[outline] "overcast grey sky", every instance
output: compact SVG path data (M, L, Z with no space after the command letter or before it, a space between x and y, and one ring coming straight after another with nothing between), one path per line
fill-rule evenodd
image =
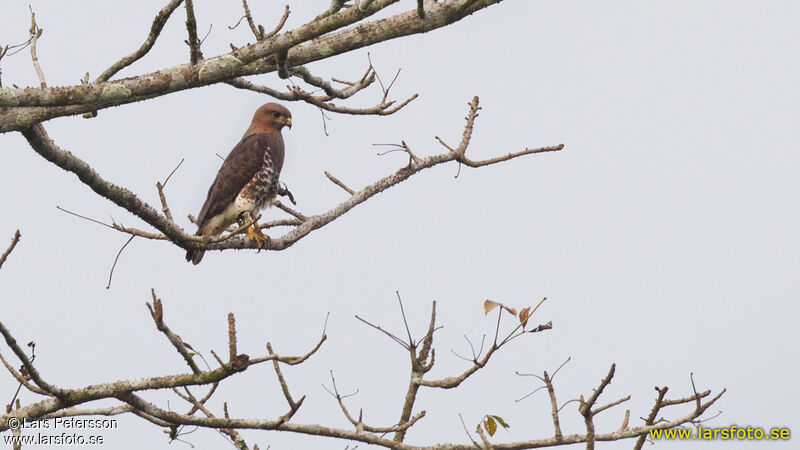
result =
M354 319L354 313L397 332L403 329L394 292L401 292L413 333L423 336L432 299L438 301L437 364L430 377L452 376L469 366L450 352L468 353L464 334L475 342L493 330L494 317L484 317L482 303L487 297L519 308L549 297L533 321L554 323L554 330L517 340L459 389L445 392L422 391L417 408L429 413L409 434L408 443L467 442L457 414L462 413L470 428L486 413L502 415L513 428L498 433L497 442L545 438L553 433L545 391L515 403L539 384L514 372L550 372L571 357L556 379L557 396L564 401L590 393L615 361L618 375L601 398L608 402L631 393L633 399L598 418L599 430L616 431L627 406L634 426L650 410L657 386L669 385L671 397L691 395L690 372L699 389L729 390L710 413L723 412L706 426L797 427L800 267L797 128L800 101L796 1L632 1L598 2L509 0L444 29L371 47L309 66L317 75L353 79L367 68L367 50L384 81L403 68L392 92L400 99L417 92L421 97L393 117L371 118L332 115L326 137L317 108L290 103L294 127L284 134L288 153L282 175L305 213L322 212L347 198L322 175L326 169L356 189L406 164L400 153L378 157L372 144L405 141L421 156L443 151L433 136L455 144L460 138L469 99L479 94L482 108L468 154L477 159L562 142L566 149L476 170L450 165L429 170L376 197L283 252L210 252L198 267L185 262L181 249L163 242L133 240L119 260L111 289L105 290L108 271L126 236L58 211L56 205L97 219L141 227L141 223L32 151L18 132L0 135L0 240L2 248L18 227L24 238L0 273L2 320L21 342L36 341L36 364L48 381L70 388L119 379L185 372L185 364L156 330L144 305L152 287L164 301L167 323L198 351L226 349L226 313L237 315L240 351L259 356L269 340L279 353L303 353L317 341L327 311L329 340L310 362L284 371L294 395L309 395L296 421L346 427L337 404L321 387L333 369L341 391L359 391L347 404L377 426L396 422L408 381L407 357L399 346ZM269 98L217 85L102 111L96 119L64 118L45 123L52 138L114 182L158 205L155 183L186 159L166 189L171 208L181 224L193 230L185 216L197 213L220 163L215 153L226 154L241 136L255 109ZM163 0L136 3L30 1L44 30L37 52L50 85L74 85L88 71L93 78L122 55L139 46ZM256 367L221 388L212 406L219 412L225 399L234 416L274 418L284 413L284 401L270 367ZM246 27L228 29L242 14L238 2L195 1L201 34L214 25L202 48L207 57L252 40ZM129 76L188 62L182 8L171 19L151 54L119 75ZM111 448L190 448L137 418L127 418L105 438ZM348 443L263 432L245 432L248 443L271 449L344 448ZM25 40L29 23L27 2L0 0L0 44ZM27 51L1 60L3 85L38 85ZM300 25L326 7L328 2L293 4L288 27ZM283 11L281 2L252 2L257 19L269 29ZM201 431L184 437L197 449L226 448L217 433ZM713 442L703 448L793 448L792 442ZM584 432L576 405L565 407L562 420L565 433ZM371 105L381 96L377 86L353 99L351 105ZM0 394L10 399L16 386L10 376L0 376ZM281 89L287 82L267 74L254 80ZM658 442L654 448L694 448L690 443ZM600 449L631 448L628 442L601 444ZM404 1L395 10L412 8L413 2ZM282 216L273 208L264 217Z

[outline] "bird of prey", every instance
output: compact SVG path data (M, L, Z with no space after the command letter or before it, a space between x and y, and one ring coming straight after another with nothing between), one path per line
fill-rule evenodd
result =
M252 221L259 211L269 204L281 190L279 184L279 177L284 159L284 143L280 130L285 126L291 128L291 114L287 108L275 103L267 103L257 109L249 127L242 138L226 158L208 192L207 197L197 218L198 230L195 235L204 236L211 236L220 234L236 221ZM260 232L260 228L256 222L246 231L251 239L255 240L260 248L268 238ZM203 259L204 250L188 250L185 259L196 265Z

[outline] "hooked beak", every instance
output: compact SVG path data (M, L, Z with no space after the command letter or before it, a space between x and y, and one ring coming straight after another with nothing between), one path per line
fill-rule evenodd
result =
M285 125L289 128L291 129L292 125L291 117L287 117L285 121Z

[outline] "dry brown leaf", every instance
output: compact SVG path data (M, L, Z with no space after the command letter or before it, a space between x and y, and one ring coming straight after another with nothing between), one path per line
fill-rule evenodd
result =
M520 311L519 316L520 323L522 324L523 328L523 330L527 323L527 322L531 315L530 313L531 307L525 307Z
M486 315L498 306L501 304L487 299L484 303L484 307L485 313Z

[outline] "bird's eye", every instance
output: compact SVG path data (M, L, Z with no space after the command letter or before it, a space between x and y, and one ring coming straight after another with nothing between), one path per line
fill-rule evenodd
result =
M273 112L273 116L276 117L280 117L280 113L278 112Z

